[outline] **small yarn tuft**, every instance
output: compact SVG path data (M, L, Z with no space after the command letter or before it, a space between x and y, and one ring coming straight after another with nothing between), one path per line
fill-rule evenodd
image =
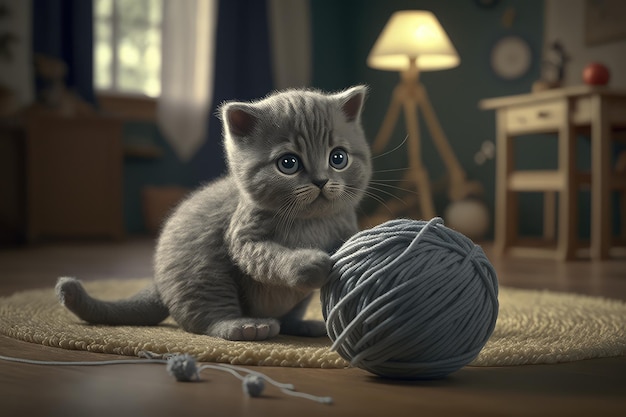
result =
M264 380L261 376L253 374L247 374L242 381L242 384L244 392L251 397L259 397L263 393L265 386Z
M172 355L167 361L166 368L167 372L175 377L177 381L186 382L198 379L198 369L196 365L196 360L189 354Z
M442 218L435 218L429 221L399 219L359 232L342 245L333 256L334 265L328 282L321 290L322 309L329 336L334 342L332 348L353 365L384 377L410 379L428 379L444 377L470 363L484 346L494 329L498 312L498 286L495 270L481 248L464 235L444 226Z

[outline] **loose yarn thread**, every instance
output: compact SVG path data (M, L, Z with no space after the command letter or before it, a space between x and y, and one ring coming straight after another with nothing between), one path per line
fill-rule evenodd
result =
M332 256L334 264L329 281L321 290L322 309L329 337L334 341L331 349L336 351L353 366L357 366L384 377L415 379L441 378L468 364L477 356L494 329L498 312L498 286L495 270L480 247L465 236L444 226L442 218L435 218L429 221L420 221L403 219L393 220L360 232L351 238Z
M26 359L0 355L0 360L19 363L50 366L96 366L130 364L140 364L155 363L166 364L166 371L180 382L199 381L201 372L206 369L228 372L242 381L242 388L244 393L251 397L259 397L263 394L266 382L280 389L284 394L330 405L333 401L332 397L317 396L310 394L296 391L293 384L279 382L260 372L254 371L247 368L226 364L208 364L197 366L195 358L188 354L167 354L161 355L146 351L140 351L138 355L141 359L130 359L95 361L45 361Z

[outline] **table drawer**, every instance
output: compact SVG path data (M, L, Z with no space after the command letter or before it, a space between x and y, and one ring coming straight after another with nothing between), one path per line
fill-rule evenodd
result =
M564 122L566 117L565 106L562 101L512 107L506 110L506 129L508 133L521 132L538 132L555 129Z

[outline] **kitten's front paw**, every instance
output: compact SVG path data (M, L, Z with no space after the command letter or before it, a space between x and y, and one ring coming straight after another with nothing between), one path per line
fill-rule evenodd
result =
M293 251L291 258L292 274L291 280L294 286L307 289L319 289L327 282L332 265L332 261L330 257L327 253L318 250L306 249Z

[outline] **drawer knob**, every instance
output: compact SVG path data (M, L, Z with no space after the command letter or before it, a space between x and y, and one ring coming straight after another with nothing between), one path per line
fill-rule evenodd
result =
M539 119L540 118L544 118L544 119L549 117L550 116L550 112L546 111L539 111L537 115Z

